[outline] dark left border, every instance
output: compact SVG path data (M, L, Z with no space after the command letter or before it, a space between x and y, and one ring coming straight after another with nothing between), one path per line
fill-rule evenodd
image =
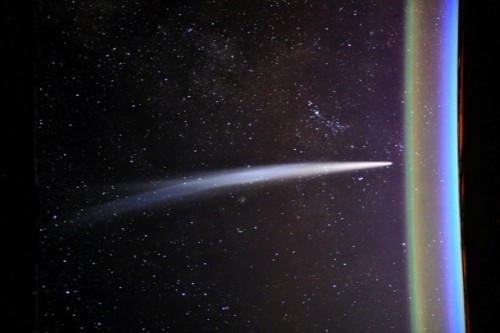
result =
M5 332L37 332L37 299L36 272L38 260L38 232L37 221L39 213L36 161L36 97L35 92L36 82L36 54L34 14L35 10L33 0L22 1L6 0L1 11L2 19L2 59L1 91L3 95L1 102L0 122L2 138L1 143L1 187L3 194L0 224L2 239L2 265L3 289L2 296L4 319L0 325L1 330Z

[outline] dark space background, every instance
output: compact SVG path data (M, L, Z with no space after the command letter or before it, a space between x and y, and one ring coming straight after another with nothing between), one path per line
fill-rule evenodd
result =
M76 325L66 309L57 308L57 304L51 305L48 297L43 298L43 294L50 295L50 291L41 292L36 288L38 276L35 264L41 261L40 241L43 242L44 233L40 233L39 217L43 222L45 209L43 199L40 202L39 191L43 190L38 181L40 176L35 173L36 163L35 152L40 143L34 129L39 125L34 121L39 118L35 104L44 103L51 104L47 99L40 100L39 94L34 92L40 81L39 72L34 66L44 55L36 44L40 42L34 37L51 31L36 31L33 12L39 8L33 3L27 2L20 4L8 2L3 13L4 37L1 41L5 44L4 77L2 83L5 103L1 124L2 125L4 161L2 168L2 188L4 189L5 207L1 225L5 241L2 242L5 268L3 269L5 302L7 306L6 314L8 319L2 324L7 331L24 332L35 331L41 325L40 320L43 309L51 308L56 319L56 326L51 331L72 331ZM493 69L497 67L494 50L498 43L498 39L491 35L496 29L495 22L498 17L498 6L491 1L473 5L469 1L463 2L462 15L464 86L464 148L462 161L464 185L463 223L464 231L464 245L466 256L466 279L471 332L487 332L495 321L495 316L499 301L498 275L496 271L498 264L498 254L499 218L498 211L499 185L498 164L495 160L498 153L498 121L493 102L498 85ZM91 105L99 100L111 109L118 108L132 112L135 107L145 108L144 102L146 95L132 95L124 97L123 93L118 94L116 99L108 98L101 99L89 92L90 87L81 87L76 81L73 86L69 84L53 89L64 89L67 96L83 90L81 103L73 98L55 103L75 111L71 115L76 118L75 124L84 124L60 134L69 139L61 144L71 152L79 145L78 136L82 135L89 138L88 142L93 142L96 147L102 147L102 156L112 156L112 163L107 163L109 167L114 164L120 167L121 173L116 169L111 170L107 168L97 169L101 163L97 163L89 168L81 166L97 160L100 156L72 156L72 164L77 169L72 171L80 173L83 179L99 177L112 183L126 180L130 172L142 175L145 179L158 176L156 167L162 164L157 152L151 152L147 161L140 159L141 155L140 150L146 141L153 140L155 136L146 135L161 115L149 115L139 122L127 125L128 117L124 117L119 122L125 123L132 133L122 133L122 135L135 135L142 138L143 142L128 143L120 142L120 135L116 134L113 142L101 142L97 133L104 131L114 132L116 125L110 115L102 112L93 114L94 118L87 119ZM191 154L184 160L180 160L178 165L171 165L169 170L164 170L165 177L187 166L199 171L200 166L210 169L224 164L224 167L239 166L239 164L256 164L298 161L323 158L327 161L331 158L340 158L349 148L348 142L355 140L365 141L363 137L359 138L359 133L350 134L349 127L350 121L348 111L339 111L343 118L315 117L316 108L322 111L329 101L312 100L313 104L309 104L310 99L306 98L302 100L298 99L290 107L295 109L304 108L306 113L297 113L295 117L301 114L311 116L301 119L306 123L305 130L311 133L301 133L302 137L307 139L296 141L303 146L290 147L285 140L277 144L280 150L288 153L279 156L272 151L264 152L256 150L255 155L247 155L253 143L249 140L232 154L229 161L215 158L204 166L202 159L197 160L196 154ZM241 99L249 100L256 109L260 108L265 115L258 119L264 119L257 129L238 128L238 133L244 132L256 140L260 140L260 136L253 132L261 133L275 129L273 123L282 124L284 130L291 129L292 125L283 124L283 111L279 111L270 118L264 109L283 110L281 101L289 100L290 95L298 93L290 87L281 87L277 100L266 97L267 87L257 90L253 99L249 96L236 95L228 87L237 83L237 78L245 74L245 79L253 79L253 85L258 86L272 78L261 79L257 74L247 74L248 70L259 66L258 61L250 59L247 65L243 66L241 60L232 64L232 59L224 54L226 47L210 43L210 36L203 36L197 39L206 42L205 48L206 52L197 59L192 59L192 63L203 66L201 62L209 62L213 71L218 71L222 66L232 68L235 77L228 77L222 82L210 82L208 77L200 78L196 87L199 96L204 96L203 91L217 91L233 109L242 110L241 114L232 114L235 119L228 122L248 125L247 119L240 119L245 115L244 109L249 104L239 105ZM121 294L119 290L112 294L117 298L128 299L128 307L124 311L147 314L157 312L158 304L145 302L141 297L148 293L156 293L155 286L136 283L152 278L146 275L156 272L153 250L148 258L144 256L139 259L149 261L149 265L142 265L143 269L136 272L134 281L119 281L128 286L127 293ZM177 141L179 146L171 147L172 152L185 152L188 146L211 156L216 156L223 138L215 137L213 146L203 146L211 126L219 127L215 120L209 117L203 122L198 116L190 118L190 114L182 114L183 105L177 105L178 118L168 119L171 125L181 129L186 120L193 125L200 136L192 142ZM65 54L64 47L56 56L67 57L74 57L75 68L53 68L54 79L59 76L61 70L66 75L88 75L95 83L101 83L113 91L106 92L106 96L111 96L118 91L126 91L132 87L136 88L141 80L141 68L127 68L133 75L127 75L127 79L119 81L122 86L109 88L109 84L102 83L106 78L100 77L98 71L89 71L87 66L89 61L98 62L89 54L87 58L78 58L78 52ZM280 304L265 304L265 292L274 297L286 291L278 288L264 292L257 287L263 285L256 279L249 279L249 283L254 283L253 288L249 288L243 298L251 301L258 306L250 311L248 318L260 318L265 325L273 325L272 318L278 314L271 311L261 312L265 309L278 309ZM238 325L239 321L233 320L224 311L239 309L238 306L245 307L236 300L222 297L215 297L209 302L217 311L209 315L216 321L215 325ZM103 239L96 244L91 241L100 235L88 229L80 229L84 233L93 232L86 243L77 243L82 238L74 233L70 241L76 240L73 247L77 257L88 259L89 248L107 251L106 255L112 257L114 244L105 244ZM88 269L97 264L108 268L115 264L119 267L138 267L133 261L117 263L110 259L101 259L93 263L90 259L83 267L72 267L76 270L80 269L85 272L87 281L91 281L94 274L101 276L103 271ZM227 290L237 291L239 296L244 289L234 282L241 280L237 273L242 271L236 268L224 277L216 276L209 277L214 281ZM235 229L233 234L229 233L224 236L233 255L222 259L234 264L245 255L237 250L241 240L237 238L239 232ZM322 126L323 134L339 137L341 142L329 147L317 147L310 137L314 138L314 128ZM274 254L276 250L285 251L287 247L278 249L273 247L274 241L291 230L286 226L274 233L274 238L262 242L269 247L254 249L253 254L264 253L263 257ZM187 246L192 246L194 256L188 264L196 268L204 263L196 261L202 257L196 257L196 251L203 251L206 245L190 244L194 238L192 234L185 234L182 240L177 239L165 240L173 242L187 242ZM282 262L276 271L269 270L269 275L261 276L270 287L287 284L277 280L284 268L289 269L292 265ZM310 187L326 186L320 181L307 184L294 184L282 189L277 195L296 192L299 196ZM86 313L90 316L89 321L97 319L91 311L102 313L107 311L98 307L116 303L116 299L96 300L96 302L79 313ZM135 238L144 244L144 239L139 239L150 232L158 232L157 224L152 223L139 230L128 231L127 240ZM247 214L248 206L242 205L233 215L219 211L208 218L222 220L236 219L238 215ZM193 309L189 302L176 301L175 307L166 318L185 316L186 310ZM357 314L356 319L363 318L363 322L357 323L362 327L369 325L380 325L381 318L375 318L363 311L361 307ZM309 260L313 257L305 255L300 263L310 264L303 271L295 276L314 280L314 267ZM303 62L305 66L315 67L311 60L302 55L311 46L305 45L303 49L291 54L297 58L283 60ZM189 102L196 107L207 105L217 108L219 98L212 98L208 94L206 98ZM99 292L103 295L110 295L109 289L116 287L111 276L109 285L90 285L92 293ZM375 152L371 149L365 149L361 155L352 157L352 159L379 158L388 152ZM204 314L199 313L191 323L192 327L181 327L177 330L186 330L210 326L200 321ZM235 199L238 203L257 198L263 194L251 192L237 195ZM50 39L57 47L74 38L85 44L85 36L77 35L57 40ZM386 307L387 323L393 323L401 309ZM293 320L284 322L282 327L295 327L303 332L309 323L303 322L300 328L300 321ZM120 251L129 251L132 259L134 254L134 242L122 241ZM171 98L177 100L179 96L187 96L188 90L172 89L168 82L162 83L171 88L172 94ZM213 240L220 238L216 230L211 230L208 225L197 231L207 235L212 235ZM129 40L140 40L140 36L129 36L125 33L115 32L122 39L117 41L125 44ZM215 198L220 207L227 205L234 207L234 202L229 198ZM383 237L371 228L370 239L365 245L375 245L375 239ZM362 289L348 289L357 292L354 298L369 303L370 301L363 298L364 293ZM312 322L327 323L327 318L315 312ZM172 289L172 293L182 297L183 289L189 290L190 285L181 285L178 290ZM285 43L273 47L269 54L279 53L281 48L290 47ZM189 208L185 211L175 213L178 221L190 214ZM162 101L158 90L157 99L149 102L159 106L169 101ZM128 317L111 318L129 327ZM295 301L299 305L304 299L304 290L300 290ZM322 87L306 87L302 89L305 94L310 94L314 90ZM281 78L286 76L293 77L304 73L278 73ZM336 156L323 156L324 150L336 151ZM276 226L268 225L263 233L271 234ZM240 227L247 231L256 225L243 223ZM103 61L103 70L112 71L111 64ZM320 241L311 251L322 251L323 247ZM335 180L336 186L348 181L351 175L342 180ZM59 256L57 244L51 251L54 257ZM202 290L192 286L190 292L202 294ZM158 4L151 2L150 12L155 12ZM298 313L300 308L288 307L290 313ZM197 206L205 215L212 210ZM351 226L344 233L350 235L356 228ZM93 198L92 193L82 193L83 198ZM250 238L242 242L251 250ZM232 46L236 49L243 47L235 40ZM387 296L387 291L381 290L380 300ZM351 103L359 107L360 99L357 104L351 101L344 101L343 105ZM286 245L301 245L301 239ZM152 88L143 84L144 94ZM346 244L353 244L354 238L344 240ZM68 284L67 291L71 294L74 286ZM360 258L360 254L353 251L349 255ZM130 158L140 157L135 163L130 163ZM304 238L311 234L306 230L302 230ZM364 279L364 284L368 289L370 279ZM267 265L267 262L260 262L252 256L257 264ZM243 24L244 20L232 22L233 25ZM325 74L316 69L315 75L320 76ZM185 262L174 264L174 268L186 264ZM55 266L55 272L62 272L60 266ZM102 47L107 43L98 43L94 47ZM221 258L209 258L216 262L221 262ZM406 324L401 318L400 326L405 328ZM156 128L154 134L161 133L162 129ZM315 230L321 230L322 225L315 225ZM344 295L345 299L353 299L352 295ZM85 110L78 119L78 110ZM302 283L298 285L305 289L308 284ZM276 208L281 202L271 202ZM161 14L153 19L161 21ZM148 68L149 72L155 72L156 68ZM373 142L373 146L380 146L380 142ZM143 318L151 320L161 320L161 318ZM96 17L85 17L92 22ZM292 148L296 148L303 153L296 153ZM158 245L158 240L153 240L151 244ZM207 303L203 305L205 310L210 308ZM57 297L72 296L64 293ZM397 152L393 151L391 157L397 156ZM387 138L379 138L385 144ZM61 119L60 124L64 123L68 119ZM170 271L175 275L184 273ZM96 127L90 130L93 121ZM164 132L165 137L173 134ZM314 294L313 285L309 292ZM145 50L142 52L153 52L154 50ZM178 255L177 260L185 260ZM60 302L55 297L52 302ZM110 17L111 21L120 18ZM279 222L282 217L275 216ZM50 124L56 128L59 124ZM349 207L337 207L341 210ZM322 305L321 300L315 306ZM141 53L134 56L141 58ZM301 121L300 117L292 120ZM60 202L67 202L63 197ZM66 16L60 14L61 20ZM54 282L53 286L61 287ZM68 22L60 22L63 26ZM56 164L54 171L58 173ZM365 264L358 261L359 266ZM298 199L291 196L290 200ZM176 227L182 227L179 222ZM340 312L347 309L339 309ZM274 327L279 331L280 327ZM158 77L160 83L162 78Z
M399 1L357 3L349 0L327 3L299 1L184 2L120 1L73 3L42 3L37 11L37 137L40 187L39 325L41 331L206 332L218 331L255 332L404 331L408 325L405 249L402 144L403 7ZM122 184L154 179L171 180L185 174L229 169L235 167L318 161L361 161L393 161L391 168L238 189L173 207L166 205L98 223L83 221L75 212L123 195Z

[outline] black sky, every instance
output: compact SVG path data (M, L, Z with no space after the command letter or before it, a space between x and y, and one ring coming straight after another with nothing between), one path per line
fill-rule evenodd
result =
M402 67L403 9L400 2L371 2L336 1L328 4L306 1L200 2L93 1L81 3L40 3L36 15L37 26L38 122L41 204L40 241L40 327L42 331L190 332L215 331L261 332L316 332L403 331L407 328L402 172ZM90 225L80 220L75 212L128 194L122 186L146 180L167 180L195 172L213 171L236 167L298 162L392 160L393 168L239 189L176 206L164 206Z

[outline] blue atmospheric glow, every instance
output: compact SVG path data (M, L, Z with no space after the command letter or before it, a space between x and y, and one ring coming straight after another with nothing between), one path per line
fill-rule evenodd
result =
M443 211L442 209L443 233L446 238L445 260L443 265L446 289L446 305L448 316L447 320L450 333L456 333L465 332L465 325L464 302L460 223L458 153L458 0L444 0L443 5L443 30L441 50L441 88L440 101L442 106L440 135L441 168L440 172L444 183L442 197Z

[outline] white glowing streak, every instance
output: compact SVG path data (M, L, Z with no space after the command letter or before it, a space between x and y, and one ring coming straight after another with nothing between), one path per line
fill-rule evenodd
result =
M200 175L195 178L170 181L160 188L132 196L102 204L91 209L85 214L86 219L96 220L105 219L121 214L161 203L167 203L183 197L204 193L227 187L256 184L277 181L338 173L389 166L392 162L330 162L328 163L307 163L285 164L270 166L242 168Z

